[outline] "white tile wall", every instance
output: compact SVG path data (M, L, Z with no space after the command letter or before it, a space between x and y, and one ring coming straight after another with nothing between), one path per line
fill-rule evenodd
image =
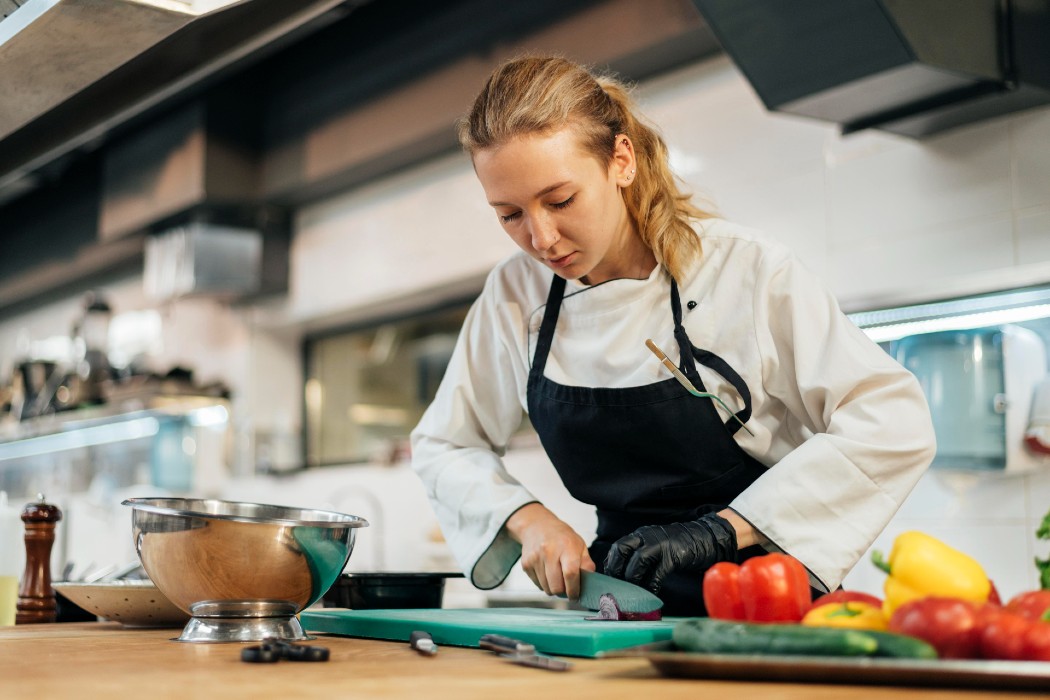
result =
M718 59L647 82L636 92L643 109L662 129L687 188L709 199L734 219L763 228L791 245L851 309L882 299L918 301L941 295L1050 281L1050 114L1048 107L975 125L920 142L874 131L840 138L834 127L815 121L767 113L749 86L726 59ZM285 301L256 317L213 309L211 322L178 307L168 320L181 330L203 322L207 342L185 342L177 356L206 370L235 375L242 419L268 425L299 425L298 334L303 326L370 309L425 290L476 278L514 248L498 228L464 157L453 155L305 209L298 218L291 262L291 288ZM1034 529L1050 505L1050 468L1033 475L1010 478L949 478L938 473L926 476L875 546L888 550L896 533L915 527L945 539L984 563L1006 596L1034 584L1033 555L1047 556L1050 543L1034 541ZM292 480L263 479L231 485L228 495L283 503L292 498L323 504L340 484L349 500L358 484L371 489L381 506L381 525L363 535L355 564L414 567L441 555L429 546L432 522L411 472L355 467L307 474ZM591 512L565 495L542 455L534 451L508 454L514 469L582 531L594 527ZM0 363L11 359L21 327L36 336L67 331L75 299L0 324ZM878 592L882 575L864 560L846 580L849 585ZM140 293L126 285L117 296L137 304ZM331 506L366 509L375 505L350 503Z
M898 290L920 285L938 298L937 289L939 282L948 283L959 276L1009 268L1015 259L1012 222L1009 211L990 215L982 215L945 223L932 223L916 228L909 222L898 222L898 229L883 240L875 238L843 245L832 244L829 254L828 282L842 299L889 295Z
M1024 210L1017 215L1017 264L1029 264L1050 261L1050 206L1040 206Z
M1014 206L1019 209L1050 204L1050 110L1042 109L1027 112L1012 119L1012 155L1014 166L1015 188Z
M912 237L914 232L995 214L1009 213L1011 206L1011 168L1008 121L1000 120L968 127L923 141L897 140L896 145L865 157L842 161L828 167L829 226L833 234L832 245L837 250L849 249L852 245Z

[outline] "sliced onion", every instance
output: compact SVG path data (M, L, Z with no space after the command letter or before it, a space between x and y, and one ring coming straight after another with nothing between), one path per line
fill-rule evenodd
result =
M633 612L621 610L614 595L610 593L599 596L597 616L584 618L588 620L609 621L658 621L662 619L662 613L660 609L644 612Z

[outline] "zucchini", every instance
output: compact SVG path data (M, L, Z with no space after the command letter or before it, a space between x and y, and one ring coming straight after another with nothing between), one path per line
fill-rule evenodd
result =
M830 656L871 656L877 653L879 644L875 637L862 630L814 627L791 624L757 624L700 618L692 618L677 622L672 631L672 639L677 647L686 651L723 654L752 654Z
M865 631L865 633L875 638L878 645L874 656L881 657L924 659L935 659L939 657L935 648L923 640L911 636L889 632L879 631Z

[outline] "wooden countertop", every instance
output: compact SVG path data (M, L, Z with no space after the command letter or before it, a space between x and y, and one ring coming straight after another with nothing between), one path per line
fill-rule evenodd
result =
M318 635L315 644L330 648L331 660L325 663L246 664L240 661L241 644L190 644L171 641L180 631L176 629L135 630L109 622L30 625L0 628L0 684L5 698L141 697L157 700L165 698L338 698L456 700L510 700L521 698L531 700L609 700L727 698L736 700L958 700L962 697L978 700L1045 698L1041 693L967 691L963 690L691 680L664 678L645 659L572 659L576 665L568 672L558 673L514 665L485 650L443 646L435 657L423 657L402 643Z

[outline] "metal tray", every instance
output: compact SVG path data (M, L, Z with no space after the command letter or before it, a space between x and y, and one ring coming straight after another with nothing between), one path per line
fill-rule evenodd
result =
M54 582L53 588L79 607L104 619L120 623L127 627L183 627L191 616L177 607L159 591L151 580L118 580L105 582Z
M783 657L691 653L677 650L672 642L659 642L599 654L601 658L626 657L644 657L662 674L670 677L726 680L822 683L856 685L884 685L959 688L983 688L1001 690L1050 690L1050 662L960 660L921 660L886 658L856 658L799 656Z

